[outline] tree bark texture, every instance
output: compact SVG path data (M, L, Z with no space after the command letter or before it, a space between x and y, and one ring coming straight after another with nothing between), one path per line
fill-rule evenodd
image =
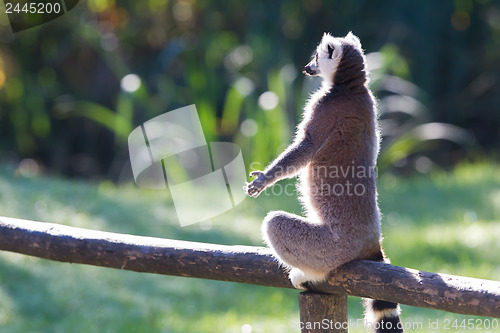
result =
M347 294L338 295L313 292L308 291L299 293L300 325L301 333L348 333L347 298Z
M103 232L47 223L0 217L0 250L9 251L57 261L93 265L141 272L238 282L274 287L293 288L284 270L273 257L270 250L262 247L218 245ZM396 302L409 305L434 309L463 314L487 316L500 318L500 282L427 272L365 260L351 262L331 272L329 279L323 283L312 285L312 289L319 292L340 295L345 294Z

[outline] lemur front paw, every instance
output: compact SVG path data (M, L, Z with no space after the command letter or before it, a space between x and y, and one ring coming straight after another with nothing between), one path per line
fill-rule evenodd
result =
M254 171L250 173L251 178L252 177L257 177L251 183L247 183L244 187L244 189L247 195L254 197L256 197L267 187L268 181L265 175L262 171Z

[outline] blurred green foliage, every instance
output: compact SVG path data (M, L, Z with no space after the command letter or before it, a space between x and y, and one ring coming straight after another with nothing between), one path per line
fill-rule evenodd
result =
M401 0L365 1L296 1L86 0L58 20L12 35L6 15L0 14L0 163L14 164L18 172L0 171L0 210L3 215L47 221L109 231L228 244L261 244L259 232L263 216L273 208L301 213L298 203L281 195L246 202L217 219L223 226L201 224L180 230L175 222L173 207L165 203L169 192L141 190L131 185L116 187L107 181L96 187L66 180L30 178L42 169L71 176L131 181L126 141L130 130L161 113L195 103L208 141L234 141L242 148L246 163L262 169L290 140L307 96L319 83L305 78L299 73L325 30L339 36L351 30L360 37L372 68L371 84L379 99L384 137L380 168L414 169L431 176L402 180L384 172L380 178L380 198L384 219L385 247L394 264L427 270L493 279L499 275L497 227L491 227L499 217L499 177L496 165L461 165L451 174L431 171L433 163L448 165L470 156L494 153L500 144L500 102L500 0L419 1ZM297 318L296 292L210 281L171 278L81 266L64 265L2 252L0 267L0 327L2 332L37 331L205 332L241 330L242 323L249 323L257 331L289 332L289 320ZM454 315L407 307L404 318L417 320ZM357 299L351 300L351 316L360 317L362 311ZM140 85L134 87L134 78L140 78Z
M290 325L298 320L297 291L225 282L145 274L90 266L61 263L0 251L0 331L5 333L32 332L243 332L243 324L251 325L253 332L299 332ZM380 203L383 214L384 247L393 264L426 271L497 280L500 274L500 258L498 254L500 227L500 170L496 164L483 163L475 165L462 164L449 173L433 171L427 176L406 179L386 173L379 178ZM270 189L256 199L249 198L232 210L207 222L179 228L173 205L168 199L168 192L144 190L130 184L117 186L108 181L98 185L47 177L25 177L2 167L0 171L0 215L58 223L96 230L231 245L263 245L260 234L260 223L269 210L282 209L300 214L301 209L295 196L274 195ZM445 320L476 318L403 305L403 323L439 321L442 329ZM349 301L349 316L354 322L363 316L360 298L351 297ZM406 330L410 332L430 332L427 325L421 330ZM367 332L360 327L349 332ZM485 333L499 330L481 329ZM457 329L456 333L469 331Z
M404 95L399 104L381 103L381 107L391 106L401 109L381 115L388 118L383 127L388 136L383 149L389 153L381 167L430 165L427 160L418 160L423 150L435 152L426 157L446 165L464 158L471 150L472 136L477 140L472 151L482 154L498 148L500 120L499 106L500 2L492 0L416 1L403 0L363 1L233 1L155 0L141 1L90 0L82 2L64 16L41 26L15 34L10 32L6 15L0 17L0 159L13 163L31 157L41 168L71 176L105 177L115 180L130 179L126 142L130 130L157 115L184 105L196 104L208 140L233 141L241 145L246 160L267 163L289 142L307 96L318 83L299 74L324 30L340 36L351 30L361 38L364 47L374 61L373 87L380 99L389 94ZM418 147L419 136L407 137L393 149L389 149L401 135L418 126L430 122L453 124L466 130L468 140L457 142L434 126L446 136L430 138L430 146ZM415 99L424 108L425 118L405 111ZM141 85L136 89L127 89L123 79L130 74L137 75Z

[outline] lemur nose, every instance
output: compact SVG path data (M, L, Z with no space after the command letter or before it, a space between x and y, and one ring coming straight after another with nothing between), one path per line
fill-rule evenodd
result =
M305 66L303 70L303 74L307 74L312 75L313 73L313 71L310 66Z

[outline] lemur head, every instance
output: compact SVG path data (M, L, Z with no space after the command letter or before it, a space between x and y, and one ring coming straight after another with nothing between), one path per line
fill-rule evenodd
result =
M337 73L343 59L348 54L350 56L354 55L361 60L361 66L360 70L364 70L364 60L363 53L360 41L351 31L344 37L335 37L325 32L316 50L313 59L303 68L303 73L310 76L320 75L325 81L328 81L334 84L335 78L335 74Z

